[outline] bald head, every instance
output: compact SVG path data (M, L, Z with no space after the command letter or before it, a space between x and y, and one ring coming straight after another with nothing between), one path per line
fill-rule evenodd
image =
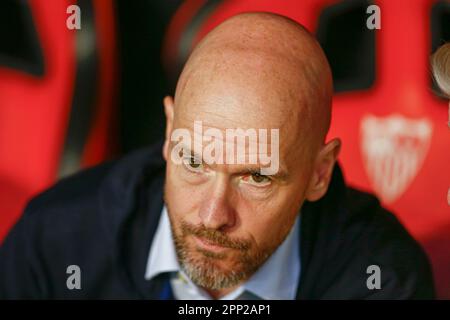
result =
M296 137L297 141L319 143L323 142L329 126L332 90L331 72L323 52L316 40L307 30L293 20L272 13L245 13L230 18L214 29L200 42L191 55L184 68L176 89L175 102L175 121L180 117L192 119L205 116L214 124L217 120L228 127L281 128L281 137Z

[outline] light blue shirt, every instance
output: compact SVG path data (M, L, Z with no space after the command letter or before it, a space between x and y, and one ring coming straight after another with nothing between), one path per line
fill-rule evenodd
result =
M221 300L233 300L239 298L253 297L257 299L274 300L291 300L295 299L300 277L300 214L296 220L290 232L284 241L258 270L244 283L232 292L221 298ZM175 298L182 300L187 299L209 300L211 298L207 292L194 284L184 273L181 269L177 258L172 236L169 217L165 205L150 249L145 276L145 280L150 280L161 273L170 272L177 275L171 279L172 288Z

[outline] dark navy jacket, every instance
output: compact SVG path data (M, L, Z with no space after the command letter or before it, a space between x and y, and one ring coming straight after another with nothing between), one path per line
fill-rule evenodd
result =
M163 205L164 163L160 155L162 148L158 146L137 151L117 161L103 164L62 180L30 202L23 215L0 248L0 299L8 298L117 299L159 299L168 280L163 277L148 282L144 277L149 251ZM340 169L336 166L328 192L320 201L305 203L302 209L301 238L301 277L297 299L395 299L434 298L434 289L429 263L423 251L400 224L394 216L383 209L374 196L345 187ZM81 270L81 289L68 290L66 283L69 276L66 272L68 265L78 265ZM369 290L366 283L369 276L366 269L371 265L378 265L381 271L381 289Z

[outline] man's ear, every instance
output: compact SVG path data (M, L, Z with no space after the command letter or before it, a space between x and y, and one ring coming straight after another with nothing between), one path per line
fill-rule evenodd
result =
M169 147L172 129L173 128L174 108L174 102L172 97L170 96L166 96L163 100L165 116L166 116L166 123L165 140L162 151L164 159L167 161L168 157Z
M306 199L309 201L314 201L318 200L325 195L329 185L331 178L334 166L340 151L341 145L341 141L338 139L333 139L323 146L319 152L313 167L313 171L308 188L306 192Z

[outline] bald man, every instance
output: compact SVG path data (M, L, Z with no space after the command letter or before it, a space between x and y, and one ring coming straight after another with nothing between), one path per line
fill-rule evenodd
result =
M165 97L166 135L163 144L135 152L120 160L97 167L63 180L30 202L23 215L0 249L0 298L250 299L398 299L433 298L433 284L429 264L423 251L392 214L384 210L373 196L346 187L336 161L342 143L337 139L326 141L331 115L332 79L328 63L318 43L302 26L284 17L267 13L248 13L235 16L214 29L193 51L180 77L174 98Z

